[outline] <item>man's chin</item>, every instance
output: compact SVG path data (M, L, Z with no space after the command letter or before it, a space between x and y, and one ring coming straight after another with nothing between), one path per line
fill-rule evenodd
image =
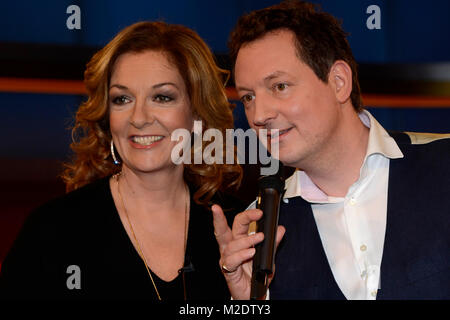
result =
M304 157L301 157L297 155L296 156L292 155L285 155L281 154L278 158L284 166L289 167L297 168L301 168L301 164L303 161Z

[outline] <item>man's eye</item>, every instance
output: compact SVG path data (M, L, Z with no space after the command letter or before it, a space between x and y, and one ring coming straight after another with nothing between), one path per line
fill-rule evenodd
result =
M275 89L278 91L285 91L283 90L287 89L288 85L285 83L279 83L275 85Z
M168 96L162 95L157 95L154 97L154 101L159 102L160 102L164 103L169 102L173 100L173 98Z
M122 105L127 103L131 101L127 96L122 96L124 95L120 96L119 96L112 99L112 103L118 105Z
M254 101L254 96L249 94L245 95L241 98L242 103L247 104L251 102L253 99Z

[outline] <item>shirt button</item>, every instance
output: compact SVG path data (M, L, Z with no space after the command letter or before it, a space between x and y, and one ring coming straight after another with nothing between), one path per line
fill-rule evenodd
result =
M377 290L375 290L371 292L372 297L376 297L377 293Z
M367 246L363 244L363 245L360 246L360 250L362 251L366 251L367 250Z
M356 204L356 200L353 198L351 198L350 203L351 205L355 205Z

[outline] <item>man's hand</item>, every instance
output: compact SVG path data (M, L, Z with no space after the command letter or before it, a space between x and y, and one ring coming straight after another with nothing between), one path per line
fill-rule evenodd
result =
M250 235L248 233L250 223L259 220L262 216L262 211L258 209L250 209L240 213L235 218L231 230L228 226L227 221L220 206L214 204L212 207L216 239L219 245L221 256L219 263L226 280L232 297L237 300L241 300L250 299L252 268L252 259L255 253L255 245L263 241L265 235L261 232ZM277 247L285 233L284 226L278 226L277 233L276 245ZM273 278L273 274L269 280Z

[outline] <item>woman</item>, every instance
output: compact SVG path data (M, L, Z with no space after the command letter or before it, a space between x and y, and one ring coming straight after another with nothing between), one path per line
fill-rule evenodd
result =
M202 129L216 128L225 133L225 128L232 128L232 112L224 91L221 76L224 72L215 65L211 52L195 32L184 27L157 22L141 22L128 27L122 31L88 63L84 78L89 98L78 110L73 135L78 137L71 146L75 154L74 162L67 164L63 177L66 183L68 194L43 206L31 214L3 265L0 286L6 296L79 298L137 298L158 300L177 299L229 299L229 292L218 264L219 252L215 238L210 207L212 203L219 203L236 213L243 209L234 199L224 195L226 190L239 185L242 173L238 164L175 164L171 157L172 150L178 142L171 139L172 132L177 129L193 130L195 120L202 121Z

